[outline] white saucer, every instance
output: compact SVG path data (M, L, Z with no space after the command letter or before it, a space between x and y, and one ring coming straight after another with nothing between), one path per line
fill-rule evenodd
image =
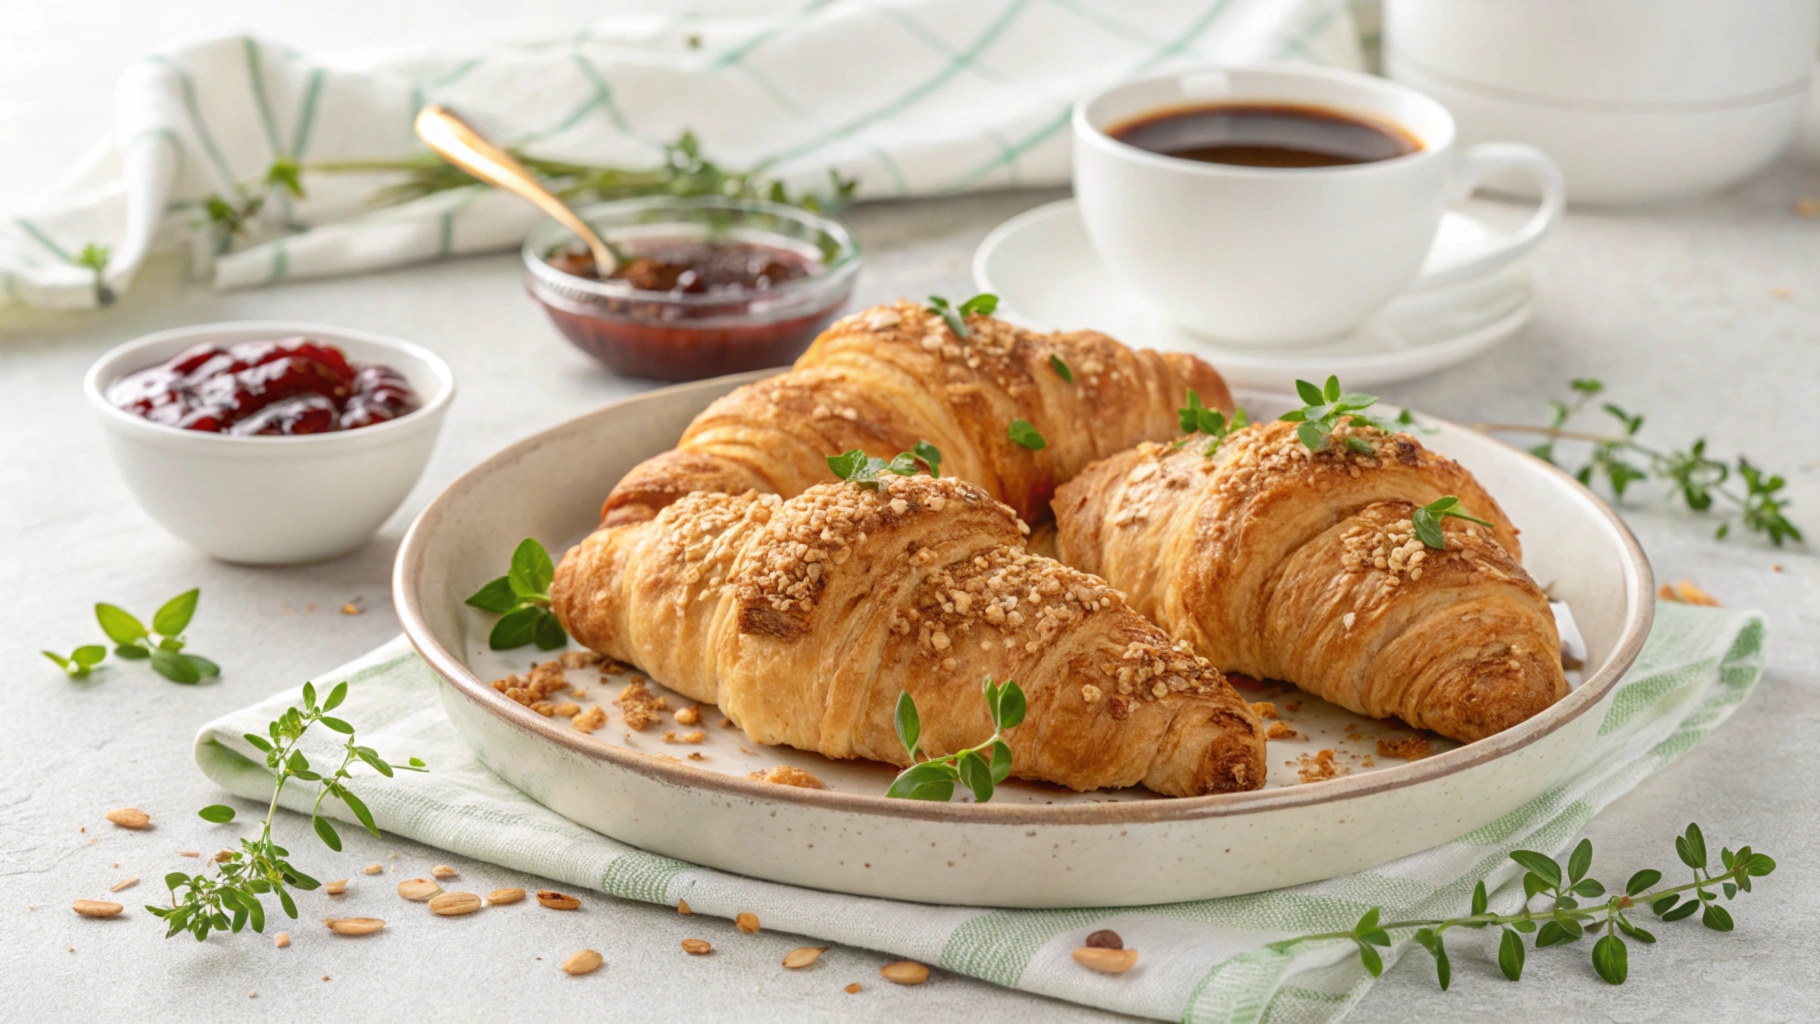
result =
M1214 364L1233 386L1289 390L1297 378L1318 380L1335 373L1351 389L1420 376L1469 359L1510 336L1532 316L1532 296L1527 266L1522 262L1453 285L1407 292L1351 335L1297 347L1264 347L1212 341L1187 333L1120 286L1105 271L1071 199L1043 205L1009 220L990 233L976 252L973 267L977 287L1000 297L999 316L1036 329L1096 329L1135 346L1194 353ZM1423 270L1430 273L1475 255L1499 241L1500 233L1464 213L1447 213Z

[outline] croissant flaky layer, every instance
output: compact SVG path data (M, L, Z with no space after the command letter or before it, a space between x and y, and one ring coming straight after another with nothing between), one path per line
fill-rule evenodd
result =
M1084 790L1140 784L1162 794L1180 796L1255 789L1265 781L1262 725L1253 711L1213 666L1136 613L1103 580L1026 551L1019 517L980 487L953 478L889 477L875 489L847 483L820 484L787 501L774 495L697 493L675 501L650 520L601 528L563 557L552 592L556 613L575 638L594 650L640 666L655 679L692 698L715 703L755 741L907 766L892 720L900 691L910 692L920 709L923 749L936 757L979 743L994 731L981 691L982 679L1016 680L1028 698L1027 718L1008 733L1014 775Z
M785 374L735 390L699 415L674 449L638 465L617 485L602 509L604 525L641 521L686 494L697 492L798 494L827 479L826 457L856 448L885 459L927 440L943 453L942 473L975 482L1031 523L1045 516L1055 488L1091 462L1146 440L1170 438L1188 390L1196 390L1207 406L1231 411L1231 396L1217 371L1193 356L1130 349L1100 332L1037 333L984 316L967 317L967 337L959 337L941 316L907 301L850 315L832 325ZM1034 452L1009 439L1008 428L1018 418L1030 423L1047 444Z
M1324 451L1312 452L1295 435L1296 424L1275 421L1236 432L1208 456L1201 443L1172 447L1150 443L1094 464L1060 489L1055 502L1060 557L1069 564L1100 575L1128 594L1132 605L1227 671L1287 681L1358 713L1402 720L1466 742L1523 722L1567 694L1557 630L1545 595L1521 567L1517 532L1494 500L1463 467L1424 448L1412 436L1347 422ZM1413 535L1415 509L1445 495L1459 496L1461 508L1493 524L1489 529L1457 519L1444 520L1445 548L1431 550ZM1370 447L1368 455L1351 449L1348 436Z

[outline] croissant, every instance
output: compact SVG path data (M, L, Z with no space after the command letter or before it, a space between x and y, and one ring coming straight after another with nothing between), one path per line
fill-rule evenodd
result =
M1359 714L1380 718L1395 715L1411 725L1468 743L1524 721L1567 694L1557 629L1544 593L1521 567L1518 534L1496 502L1462 466L1427 450L1408 433L1389 434L1358 421L1343 421L1327 448L1312 452L1297 437L1294 423L1263 423L1235 432L1209 455L1198 442L1172 447L1149 443L1091 466L1061 488L1055 502L1058 550L1064 562L1103 577L1127 594L1131 605L1226 671L1288 682ZM1460 508L1492 524L1490 529L1452 517L1443 520L1444 549L1429 549L1412 532L1416 508L1447 495L1459 496ZM1351 449L1348 436L1369 446L1369 455Z
M1013 752L1013 775L1083 790L1139 784L1164 795L1185 796L1259 788L1266 778L1260 719L1217 670L1135 612L1104 581L1025 551L1019 517L980 487L949 477L890 477L872 490L853 483L819 484L788 500L772 495L699 492L681 498L647 521L600 528L561 559L551 594L558 619L579 642L610 657L638 665L656 680L692 699L714 703L754 741L904 766L910 763L892 725L900 690L909 692L921 710L923 750L937 757L982 742L994 731L981 689L982 678L1017 681L1027 694L1027 718L1005 736Z
M623 478L603 504L602 523L612 525L647 519L682 495L698 491L795 495L828 478L825 457L857 448L887 459L925 440L942 453L941 473L975 482L1031 523L1045 516L1055 487L1089 463L1146 440L1171 437L1187 390L1195 389L1209 406L1231 412L1231 397L1219 373L1194 356L1133 350L1098 332L1041 334L980 315L967 317L967 337L958 337L941 316L906 301L847 316L825 331L787 373L734 390L697 416L675 449L645 461ZM1018 418L1029 422L1045 443L1033 451L1009 439L1008 428Z

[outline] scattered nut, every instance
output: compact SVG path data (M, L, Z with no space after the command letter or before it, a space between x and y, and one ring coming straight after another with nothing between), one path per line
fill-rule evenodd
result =
M782 961L782 967L794 970L806 968L814 964L828 947L800 947L789 952Z
M545 907L558 910L575 910L582 904L579 899L559 892L548 890L539 890L535 896L536 900Z
M356 602L348 602L343 605L341 609L341 613L348 616L357 616L361 614L363 610Z
M693 914L693 910L685 899L679 899L677 910L680 915L688 915Z
M330 930L342 935L359 936L371 934L383 928L385 924L384 920L368 917L356 917L352 918L326 918L325 923Z
M1109 929L1101 929L1089 935L1085 942L1086 947L1119 950L1124 949L1121 937L1115 932Z
M437 879L446 879L455 877L458 873L456 869L447 865L436 865L431 868L430 872L431 876Z
M83 916L99 918L109 918L119 915L124 909L122 904L105 901L78 899L73 902L72 907L76 913Z
M442 916L459 916L475 912L481 908L482 900L478 895L466 892L446 892L429 900L429 908L436 914Z
M572 702L565 702L560 704L556 704L552 709L552 715L556 717L572 718L580 713L581 709L578 705Z
M914 961L905 960L887 964L880 968L880 974L887 980L900 985L920 985L930 977L929 967Z
M379 863L373 863L361 869L362 873L368 875L375 875L382 872L384 867Z
M699 705L692 705L676 711L673 717L679 725L692 726L698 724L700 720L700 712Z
M348 883L348 879L343 879L335 880L325 883L324 888L325 893L332 895L340 895L346 892Z
M442 888L434 881L422 878L412 878L399 882L397 888L398 894L405 899L413 901L423 901L428 900L443 892Z
M712 952L712 947L710 943L704 940L694 938L682 940L681 947L688 954L697 956L706 955Z
M218 851L210 860L211 863L223 863L232 859L234 855L231 851L224 849Z
M140 877L134 876L118 881L108 889L111 892L119 892L132 886L138 883Z
M487 902L491 905L503 905L516 903L522 901L526 894L524 889L513 887L497 889L488 895Z
M149 815L141 810L129 807L116 809L106 812L105 818L117 826L137 830L147 828L150 822Z
M1094 971L1111 974L1123 974L1132 968L1138 960L1138 951L1131 949L1116 949L1087 946L1074 950L1072 956L1080 964Z
M584 949L571 954L562 961L561 967L564 972L570 975L582 975L590 973L599 968L603 962L602 955L597 951L590 949Z
M181 850L176 853L179 857L193 858L198 858L202 855L198 851Z
M276 948L287 948L291 942L291 938L289 932L278 932L274 937L274 944Z
M760 931L760 923L756 914L749 912L741 912L736 917L735 921L737 929L747 934L754 934Z
M844 991L850 994L855 994L861 991L863 986L859 983L855 982L844 987L843 991Z

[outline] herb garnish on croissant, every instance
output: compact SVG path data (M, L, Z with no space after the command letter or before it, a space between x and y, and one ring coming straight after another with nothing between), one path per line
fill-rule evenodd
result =
M1263 731L1256 715L1217 670L1135 612L1102 580L1025 551L1020 519L981 488L950 476L889 477L873 486L822 483L787 501L774 495L694 493L670 504L649 521L602 527L563 557L551 592L554 610L575 639L601 653L638 665L659 682L693 699L713 702L755 741L817 751L830 757L910 763L892 722L900 692L909 692L922 712L922 750L937 756L976 744L994 731L980 696L981 678L1016 679L1028 698L1027 718L1008 733L1014 775L1084 790L1141 784L1161 794L1183 796L1254 789L1265 783Z
M1524 721L1567 694L1557 629L1543 592L1521 567L1516 531L1497 504L1462 466L1425 449L1415 438L1351 419L1317 452L1297 438L1297 423L1271 422L1236 431L1208 455L1200 444L1172 447L1150 443L1092 465L1061 488L1055 501L1059 554L1069 564L1103 577L1126 593L1132 605L1228 672L1287 681L1361 715L1391 716L1461 741L1477 740ZM1411 520L1416 509L1450 494L1492 529L1451 517L1443 521L1444 549L1430 549L1415 536Z
M693 421L676 448L636 466L615 488L601 510L606 525L646 520L677 499L692 492L797 494L827 479L826 456L855 449L886 458L924 440L945 454L942 473L975 482L1030 523L1045 517L1054 488L1088 464L1145 440L1171 437L1185 393L1193 388L1211 405L1230 413L1232 398L1217 371L1193 356L1130 349L1100 332L1037 333L980 315L966 317L967 337L958 336L942 316L907 301L846 316L823 333L787 373L740 388L715 402ZM1026 420L1045 443L1033 451L1007 436L1013 420Z

